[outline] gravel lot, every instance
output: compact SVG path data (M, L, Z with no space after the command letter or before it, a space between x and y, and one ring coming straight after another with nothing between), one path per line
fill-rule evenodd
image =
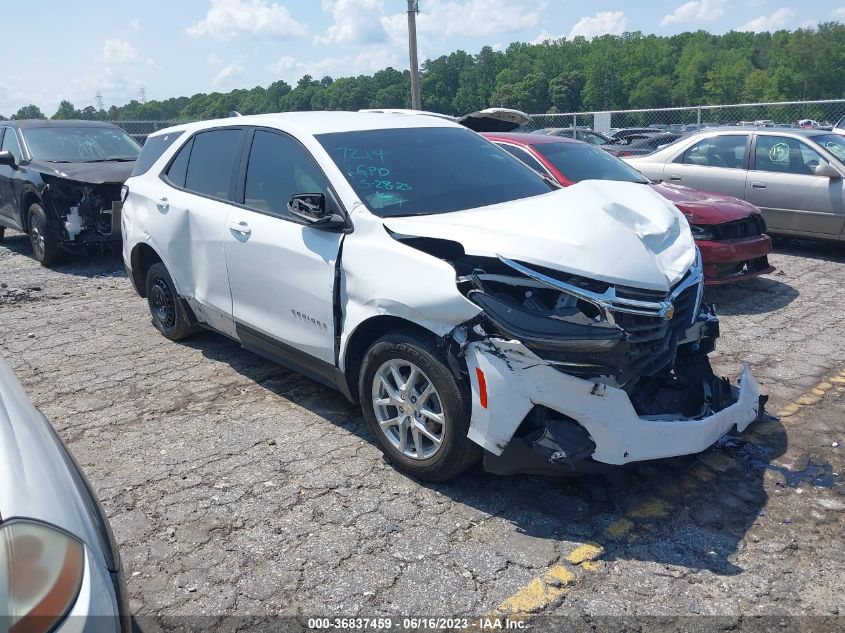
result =
M737 376L741 360L749 361L775 413L810 391L782 420L762 423L698 457L676 459L581 479L500 478L475 470L447 485L424 485L398 474L383 461L358 412L339 395L245 351L221 336L205 333L181 344L166 341L151 327L145 301L134 295L117 255L72 260L50 271L35 264L24 235L9 232L0 247L0 348L32 398L58 430L101 495L122 552L133 611L141 623L151 615L468 615L525 610L586 620L608 616L713 614L727 617L728 629L752 615L845 615L845 395L845 373L813 394L812 387L844 370L845 246L778 241L773 262L780 272L739 287L707 292L722 317L722 338L714 360L719 374Z

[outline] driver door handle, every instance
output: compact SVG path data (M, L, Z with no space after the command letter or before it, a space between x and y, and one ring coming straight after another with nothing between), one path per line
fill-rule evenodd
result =
M764 189L767 187L766 183L760 182L751 182L751 188L760 189Z
M683 178L679 175L670 175L669 178L670 180L675 181L681 181L682 179Z
M243 221L237 222L231 221L229 225L230 230L239 233L243 235L251 235L251 229L247 223Z

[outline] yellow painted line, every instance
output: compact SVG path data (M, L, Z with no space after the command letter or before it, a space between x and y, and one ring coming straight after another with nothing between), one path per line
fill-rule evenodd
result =
M566 557L567 561L573 565L583 565L586 563L591 563L601 556L604 550L599 544L592 542L588 542L579 546L569 554Z
M825 379L820 382L805 393L786 405L777 414L778 417L783 418L794 416L805 407L814 405L821 401L829 391L837 385L845 384L845 370L841 370L838 374Z
M623 517L610 524L606 530L609 535L614 538L621 538L624 536L628 535L634 526L634 522L628 519Z
M534 579L521 589L501 603L496 609L496 613L500 615L518 616L536 613L560 600L565 594L570 586L575 580L575 575L562 565L555 565L541 576Z
M629 512L627 516L637 519L656 519L665 518L670 515L671 505L667 502L661 499L655 497L646 501Z

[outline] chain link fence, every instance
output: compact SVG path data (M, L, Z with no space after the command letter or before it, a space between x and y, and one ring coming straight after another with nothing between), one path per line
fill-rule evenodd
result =
M532 131L548 128L579 128L590 129L607 134L617 128L648 128L657 132L661 131L682 133L715 126L744 124L771 127L792 127L808 121L805 125L826 128L834 127L845 115L845 99L835 100L803 101L702 106L593 112L542 114L531 115L532 121L523 127L521 131ZM109 122L122 128L142 145L149 134L186 121L165 121L117 120Z
M177 121L173 120L169 121L160 120L154 121L132 120L114 120L106 122L116 125L124 130L130 136L143 146L147 136L155 132L188 121Z
M802 124L808 127L831 128L845 116L845 99L829 100L739 104L628 110L531 115L533 121L522 128L524 132L548 128L588 128L605 134L618 128L648 128L658 131L682 133L709 127L728 125L754 125L768 127L793 127Z

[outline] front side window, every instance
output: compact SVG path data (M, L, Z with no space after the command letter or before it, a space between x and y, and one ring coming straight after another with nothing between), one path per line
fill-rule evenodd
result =
M185 190L223 200L229 199L230 187L237 158L242 129L218 129L196 134L193 141L185 179Z
M841 162L845 163L845 137L837 134L825 134L823 135L815 136L811 139L829 152Z
M739 169L743 168L748 135L724 135L707 137L695 144L684 152L682 161L684 164Z
M136 160L141 147L121 129L109 127L63 127L26 128L22 131L31 155L35 159L51 162L67 163L84 162L129 161Z
M9 151L14 157L16 163L20 163L22 156L22 151L18 141L16 131L12 128L7 127L3 136L2 143L0 146L0 150L5 151Z
M550 188L536 172L472 131L455 127L421 127L402 129L385 129L321 134L316 136L361 199L373 213L381 217L438 214L480 207L549 193Z
M760 135L757 139L755 155L755 170L782 173L802 175L814 175L816 167L826 162L816 151L797 139L787 137Z
M311 193L321 193L328 198L330 194L326 179L309 153L296 141L289 136L265 131L256 130L249 156L244 194L244 204L252 209L284 217L289 217L287 206L294 194Z
M533 146L571 182L579 182L583 180L611 180L627 182L644 183L649 182L645 177L628 164L603 150L586 144L561 142L537 144Z

